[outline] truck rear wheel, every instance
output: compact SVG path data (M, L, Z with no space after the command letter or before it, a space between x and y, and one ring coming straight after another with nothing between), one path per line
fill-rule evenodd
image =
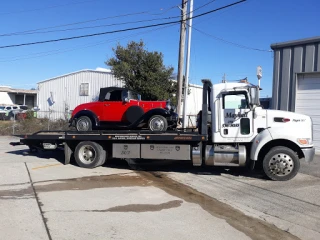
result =
M274 147L267 153L263 161L263 168L265 173L270 179L278 181L286 181L291 179L296 176L300 168L300 161L297 155L292 149L285 147Z
M106 159L106 152L101 145L95 142L87 141L83 141L85 142L80 142L77 146L74 153L75 159L77 163L80 167L87 168L94 168L103 165Z

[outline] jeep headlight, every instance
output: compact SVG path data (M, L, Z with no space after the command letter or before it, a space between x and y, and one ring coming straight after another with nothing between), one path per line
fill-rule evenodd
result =
M171 108L170 100L167 100L166 103L165 109L170 110Z

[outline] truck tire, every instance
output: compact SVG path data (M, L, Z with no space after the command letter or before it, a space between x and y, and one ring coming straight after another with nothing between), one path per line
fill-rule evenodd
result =
M90 118L86 116L82 116L80 117L76 120L76 124L75 125L77 131L91 131L92 129L92 122Z
M77 146L75 150L74 156L77 164L81 167L86 168L94 168L103 165L106 160L107 155L106 152L101 145L95 142L87 141L83 141L85 142L80 142Z
M168 124L166 118L160 115L155 115L151 117L148 122L148 129L152 131L166 131L168 127Z
M271 179L277 181L286 181L291 179L296 176L300 168L300 161L297 155L292 149L285 147L279 146L281 147L275 147L270 150L266 155L263 160L263 169L265 174Z

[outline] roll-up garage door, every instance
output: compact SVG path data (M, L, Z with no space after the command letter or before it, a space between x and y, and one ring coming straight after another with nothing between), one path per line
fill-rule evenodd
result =
M297 85L296 101L295 108L295 112L300 113L307 115L311 117L313 121L313 139L315 147L317 152L320 152L320 73L315 73L311 74L298 74Z

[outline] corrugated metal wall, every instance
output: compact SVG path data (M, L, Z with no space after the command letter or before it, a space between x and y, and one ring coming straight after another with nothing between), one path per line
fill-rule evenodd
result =
M320 37L312 38L295 41L273 44L270 46L274 51L274 59L273 82L272 108L281 110L294 111L295 109L296 81L296 74L301 73L320 72Z
M46 81L38 83L38 102L37 104L40 109L38 113L38 117L50 117L50 119L62 119L67 117L65 113L69 110L73 110L76 106L83 103L90 102L97 100L99 93L100 87L107 87L114 86L123 87L123 82L115 78L113 74L106 72L102 72L90 70L84 70L71 74L59 77ZM88 96L80 96L80 87L81 83L89 83L89 92ZM51 107L49 103L52 95L53 97L54 103Z
M108 87L115 86L122 87L123 85L122 81L118 80L112 73L95 71L93 70L85 70L52 79L38 83L38 100L37 105L40 109L37 115L41 118L46 117L53 119L62 119L69 118L68 110L73 110L78 105L82 103L91 102L97 100L99 93L100 87ZM201 110L202 104L202 86L194 85L190 85L191 92L188 96L188 115L196 115ZM89 96L80 96L80 87L81 83L89 83ZM51 91L52 92L54 103L51 107L50 105ZM191 116L190 119L194 125L196 118Z
M187 98L187 111L186 113L188 120L187 124L189 127L196 126L196 117L197 113L201 110L202 106L202 90L203 90L202 86L201 86L190 84L189 88L191 92L190 93Z

